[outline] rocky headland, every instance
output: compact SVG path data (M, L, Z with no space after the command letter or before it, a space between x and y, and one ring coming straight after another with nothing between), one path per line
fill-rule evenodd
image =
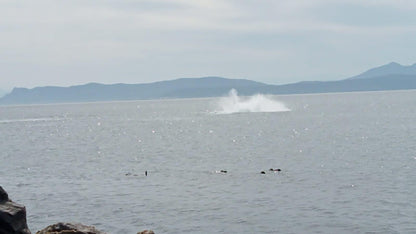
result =
M0 186L0 234L7 234L11 233L16 234L29 234L31 233L27 225L26 218L26 210L24 206L16 203L10 200L6 191Z
M27 224L26 217L26 210L24 206L16 203L9 199L7 192L0 186L0 234L31 234ZM85 225L78 223L66 223L60 222L49 226L41 230L36 232L36 234L107 234L106 232L100 231L94 227ZM136 233L138 234L154 234L153 230L146 230Z

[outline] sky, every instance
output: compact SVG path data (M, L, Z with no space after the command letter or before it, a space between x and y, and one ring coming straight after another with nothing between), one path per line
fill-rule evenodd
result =
M34 0L0 0L0 90L10 90L14 87L59 86L68 86L95 82L108 84L117 83L144 83L181 78L212 76L248 79L273 84L284 84L309 80L337 80L353 76L371 68L392 62L408 65L416 63L416 1L410 0L198 0Z

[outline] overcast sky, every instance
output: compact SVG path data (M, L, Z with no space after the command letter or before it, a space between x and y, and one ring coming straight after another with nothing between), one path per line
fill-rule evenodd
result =
M218 76L230 78L244 78L274 84L290 83L305 80L336 80L355 75L368 69L394 61L406 65L416 64L416 1L410 0L199 0L46 0L0 0L0 89L6 89L52 85L67 86L92 82L109 83L140 83L187 77Z

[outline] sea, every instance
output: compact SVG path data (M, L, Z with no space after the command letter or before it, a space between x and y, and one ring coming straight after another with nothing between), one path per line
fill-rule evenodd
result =
M219 98L181 99L10 106L0 106L0 184L8 193L12 200L26 206L28 226L33 233L56 222L76 222L94 226L98 229L110 233L136 233L145 229L151 229L158 233L416 233L416 90L271 96L262 94L246 97L239 96L236 90Z

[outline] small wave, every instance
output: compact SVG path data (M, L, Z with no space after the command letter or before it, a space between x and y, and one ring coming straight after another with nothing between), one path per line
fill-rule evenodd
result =
M14 123L19 122L34 122L45 121L43 122L50 121L56 121L65 120L62 118L28 118L26 119L10 119L0 120L0 124Z
M228 114L246 112L283 112L292 111L286 107L284 103L274 100L271 98L262 94L258 94L248 97L239 97L237 92L235 89L231 89L228 96L221 98L218 103L218 110L214 113L221 114Z

